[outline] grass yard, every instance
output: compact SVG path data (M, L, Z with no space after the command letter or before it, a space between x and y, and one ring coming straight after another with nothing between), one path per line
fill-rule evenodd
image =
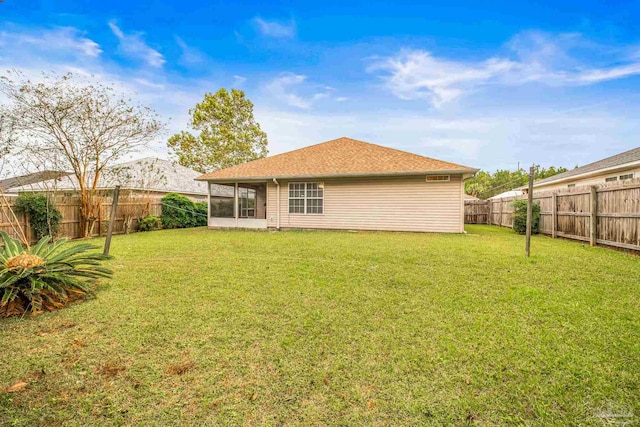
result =
M467 236L393 233L209 231L205 229L173 230L114 237L112 245L114 279L101 288L96 299L33 318L0 320L0 390L22 380L28 384L21 392L0 392L0 425L468 425L605 425L612 420L640 424L640 257L545 237L533 237L531 260L523 258L524 238L497 227L469 226Z

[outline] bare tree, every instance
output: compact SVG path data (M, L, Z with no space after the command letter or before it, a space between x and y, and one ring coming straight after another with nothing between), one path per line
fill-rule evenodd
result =
M151 194L154 187L158 188L167 182L167 178L162 169L157 163L158 159L144 159L137 162L133 168L131 165L114 166L105 171L105 177L108 182L116 182L126 188L121 190L119 200L119 212L123 215L125 233L128 234L132 229L134 219L139 220L149 215L153 198Z
M10 117L0 112L0 177L2 177L7 163L8 156L12 150L15 144L14 135L14 124ZM8 223L14 233L21 241L24 245L29 246L29 242L13 208L13 204L9 201L4 192L2 187L0 187L0 223L4 223L4 216L8 221Z
M161 133L163 126L154 111L148 107L133 104L131 99L119 92L111 85L106 85L96 80L70 73L62 76L44 73L38 82L32 81L18 71L10 71L0 79L0 92L6 95L10 103L2 108L2 113L13 122L15 134L22 150L37 152L61 159L65 168L73 172L78 184L81 205L80 214L82 236L90 236L97 211L95 200L100 177L104 169L122 157L148 144Z

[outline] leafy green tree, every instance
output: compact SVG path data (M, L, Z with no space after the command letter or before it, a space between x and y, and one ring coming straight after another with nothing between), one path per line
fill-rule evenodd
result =
M528 182L528 171L521 169L516 171L502 170L496 170L493 174L483 171L479 171L474 178L465 181L465 189L466 193L484 199L488 198L509 190L526 185ZM550 177L560 173L566 172L569 169L562 167L556 167L542 168L539 166L535 166L534 180L538 180Z
M168 146L178 163L203 173L240 164L267 156L267 136L254 119L252 103L241 90L233 89L229 92L225 88L221 88L216 94L206 93L203 101L189 111L191 118L190 127L200 133L196 135L184 131L169 138Z

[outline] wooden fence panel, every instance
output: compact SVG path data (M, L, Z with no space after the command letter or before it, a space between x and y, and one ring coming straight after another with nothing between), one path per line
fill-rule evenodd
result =
M558 235L562 237L572 237L578 240L588 240L590 228L590 195L587 191L580 193L558 194L558 211L557 215L558 227Z
M640 186L623 186L618 189L606 191L601 190L597 192L598 216L597 239L603 241L620 243L623 245L640 246Z
M481 200L477 201L475 200L465 201L465 224L487 224L489 211L489 205L487 201Z
M125 234L125 218L131 217L131 233L137 229L138 217L149 215L161 216L161 205L160 198L145 199L136 199L126 200L118 205L114 230L114 234ZM80 201L76 198L63 198L55 203L62 216L58 237L67 237L73 239L82 238L82 232L80 224ZM17 226L9 207L2 203L0 207L0 231L4 231L14 238L20 238L18 227L22 229L25 234L30 234L28 225L25 219L25 214L15 212L18 221ZM98 216L93 226L92 237L104 236L107 229L112 201L110 197L103 197L99 207ZM16 198L8 197L9 206L13 207ZM31 236L32 244L36 236Z
M544 234L551 235L553 231L554 209L553 203L553 199L552 195L536 196L534 193L534 201L540 205L540 210L539 233Z
M595 213L595 243L627 249L640 250L640 178L622 183L604 184L596 187L595 196L591 195L591 187L578 187L555 192L535 193L533 199L541 208L539 233L587 242L591 241L592 215L591 210L593 197ZM480 201L465 201L465 223L498 225L505 227L512 227L514 210L512 201L526 196Z

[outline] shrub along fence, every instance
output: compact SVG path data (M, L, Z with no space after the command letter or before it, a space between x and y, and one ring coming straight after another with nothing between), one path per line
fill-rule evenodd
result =
M603 245L632 250L640 250L640 178L621 183L568 189L550 192L534 192L533 200L540 205L540 214L539 233L559 237L589 242L593 245ZM513 200L526 198L526 195L500 199L473 201L465 201L465 224L487 224L513 228Z
M161 199L142 199L128 198L119 202L114 227L114 234L125 234L128 224L130 231L136 231L138 218L145 214L159 216L161 215ZM80 225L80 203L78 198L61 198L56 200L56 207L62 215L58 236L74 239L82 237ZM111 197L100 197L98 217L94 223L92 237L104 236L107 231L112 201ZM20 238L15 230L15 222L8 207L3 202L0 206L0 231L4 231L14 238ZM31 242L35 242L35 236L29 224L28 215L19 212L15 212L18 222ZM16 197L6 196L10 206L14 206Z

